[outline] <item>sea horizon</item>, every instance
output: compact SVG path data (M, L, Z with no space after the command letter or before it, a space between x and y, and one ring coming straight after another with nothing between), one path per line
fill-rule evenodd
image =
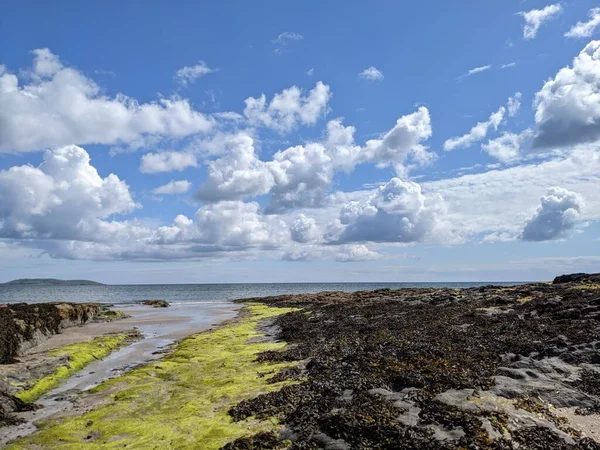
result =
M312 294L327 291L353 292L362 290L416 288L466 288L492 285L499 286L514 286L533 282L507 281L437 282L329 282L227 283L122 284L66 285L27 284L23 285L0 285L0 303L37 303L62 301L79 303L92 302L115 304L127 304L149 299L161 299L176 303L204 303L227 302L240 299L295 294Z

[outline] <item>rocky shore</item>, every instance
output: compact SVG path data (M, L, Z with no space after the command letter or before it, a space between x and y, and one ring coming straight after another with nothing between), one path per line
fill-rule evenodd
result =
M554 282L508 287L490 286L466 289L386 289L350 293L338 292L246 299L244 311L233 321L178 342L161 360L140 366L81 395L72 414L41 425L38 432L10 444L11 449L130 447L134 448L271 449L417 449L459 449L518 450L559 449L600 450L600 275L573 274L556 278Z
M418 289L384 290L348 294L339 292L254 299L271 306L302 308L273 320L270 326L277 330L276 337L288 343L287 350L260 354L258 359L268 363L302 361L296 368L283 371L274 379L296 379L299 383L242 402L230 409L234 420L276 418L284 427L280 433L264 433L237 440L224 448L355 449L374 448L407 449L600 449L600 276L579 275L556 278L555 284L531 284L512 288L490 287L467 289Z

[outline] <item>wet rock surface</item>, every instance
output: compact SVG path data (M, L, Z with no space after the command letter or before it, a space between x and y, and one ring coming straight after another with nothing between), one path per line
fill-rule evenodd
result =
M61 329L71 326L84 324L95 317L101 311L101 305L97 304L55 303L23 304L0 304L0 364L8 364L13 362L23 350L34 345L37 340L59 333Z
M238 440L228 445L227 449L261 448L324 449L600 449L600 445L575 424L551 412L554 407L577 407L579 413L592 416L600 412L600 289L594 286L595 278L577 277L553 284L533 284L508 288L491 286L467 289L404 289L349 293L335 292L254 299L272 306L301 307L301 311L280 316L270 325L278 338L290 344L284 351L261 353L258 359L264 361L302 361L297 370L288 370L277 377L298 380L297 384L241 402L229 410L233 419L276 417L285 427L279 436L264 434ZM600 415L595 424L600 428Z

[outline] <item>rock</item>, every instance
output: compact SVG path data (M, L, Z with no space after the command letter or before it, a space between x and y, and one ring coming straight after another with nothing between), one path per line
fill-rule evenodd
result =
M0 309L0 364L9 364L24 351L52 335L59 333L63 328L84 324L98 315L102 305L93 303L48 303L30 304L21 303L2 305Z
M157 308L163 308L168 307L170 306L168 302L164 300L146 300L142 301L142 304L150 306Z
M558 276L553 280L553 284L578 283L584 283L588 284L595 283L600 283L600 273L595 274L579 273L569 274Z

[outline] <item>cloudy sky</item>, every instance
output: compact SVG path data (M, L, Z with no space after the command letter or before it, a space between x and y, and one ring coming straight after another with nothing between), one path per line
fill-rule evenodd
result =
M420 2L375 1L287 2L180 2L175 8L167 3L105 2L40 2L8 0L0 13L0 282L19 277L87 278L112 283L347 281L460 281L545 280L563 272L600 271L600 8L591 0L550 3L539 0Z

